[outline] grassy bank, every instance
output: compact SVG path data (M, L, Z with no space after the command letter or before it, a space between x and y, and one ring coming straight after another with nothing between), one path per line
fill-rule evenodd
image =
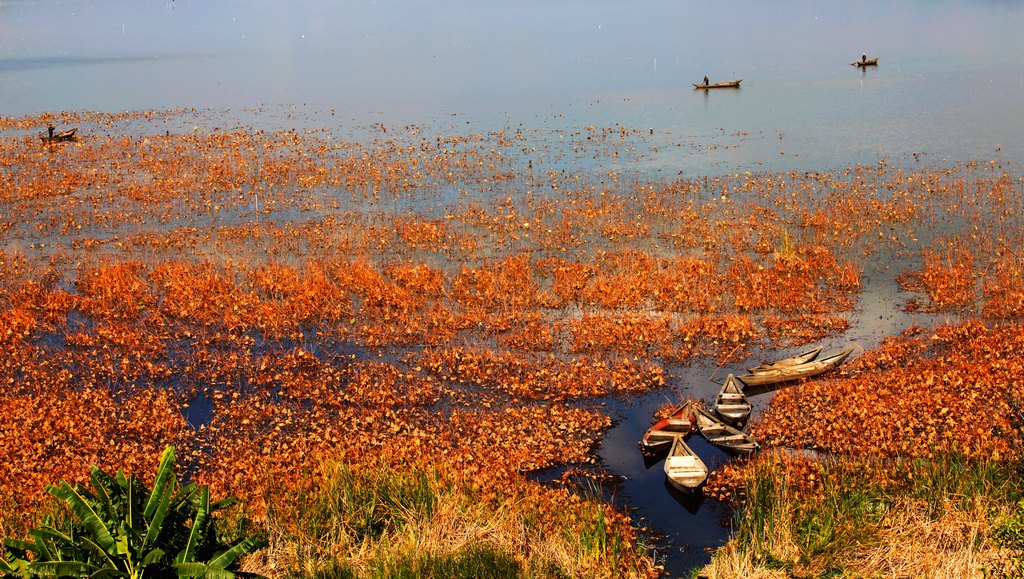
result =
M1000 577L1024 573L1021 499L1024 494L1021 457L1022 391L1018 380L1024 361L1019 345L1022 338L1020 325L964 323L933 328L930 332L912 331L861 357L844 378L811 383L778 393L755 429L774 450L717 474L741 506L733 539L702 573L711 577L800 576Z
M494 481L499 492L483 494L476 491L461 476L409 465L403 466L378 462L356 466L345 460L326 460L305 486L286 496L268 497L270 548L249 560L247 569L276 577L647 577L657 575L649 550L625 516L602 501L560 488L547 488L516 478Z

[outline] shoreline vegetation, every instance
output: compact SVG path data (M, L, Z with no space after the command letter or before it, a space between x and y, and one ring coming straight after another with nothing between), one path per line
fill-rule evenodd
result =
M750 429L765 450L712 471L704 491L736 508L734 536L699 573L708 577L859 576L1010 576L1024 572L1021 467L1024 354L1024 180L995 160L903 168L880 162L819 172L748 173L657 181L627 168L656 150L652 128L587 127L574 132L517 129L477 133L380 126L360 142L335 138L328 130L249 131L190 110L54 114L0 119L0 385L0 458L8 470L0 489L0 537L21 538L46 515L64 516L46 496L46 484L87 482L91 466L147 477L169 444L177 449L179 475L241 503L216 523L225 530L256 529L269 546L242 559L242 570L270 576L435 577L655 577L662 573L656 533L604 496L594 449L615 418L601 402L664 388L680 368L699 359L737 365L761 349L790 348L844 335L868 277L885 268L897 271L899 308L939 322L905 328L831 374L778 391ZM76 142L41 145L34 133L49 124L80 127ZM528 480L530 471L569 464L574 469L554 485Z

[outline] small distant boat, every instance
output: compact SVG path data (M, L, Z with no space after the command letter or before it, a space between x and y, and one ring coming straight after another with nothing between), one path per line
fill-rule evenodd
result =
M854 350L854 346L850 346L837 353L824 358L820 358L801 364L787 366L745 375L737 377L747 386L761 386L774 384L811 377L818 375L838 367L844 362Z
M51 134L53 135L45 134L40 134L39 137L43 142L50 142L69 141L74 139L77 131L77 127L64 131Z
M723 419L734 424L740 424L748 418L752 410L752 406L744 394L742 385L733 375L729 373L720 391L716 396L713 402L714 412Z
M757 450L760 446L751 436L719 419L711 413L694 404L693 409L697 418L697 430L712 444L724 450L740 454L748 454Z
M858 67L871 66L877 65L878 61L878 57L873 58L865 60L856 61L850 64Z
M699 457L685 442L682 436L676 436L673 442L668 456L665 461L664 468L668 481L676 488L683 491L689 491L700 487L706 480L708 473L707 467Z
M669 450L675 438L679 436L688 436L696 425L696 417L691 408L692 402L688 401L673 410L667 417L661 419L648 429L639 443L640 448L643 454L650 456L658 455Z
M707 84L694 84L695 89L704 89L727 88L738 88L742 80L741 78L737 80L727 81L723 82Z
M822 345L806 351L791 357L749 368L748 371L752 374L764 372L781 368L803 364L814 360L824 348Z

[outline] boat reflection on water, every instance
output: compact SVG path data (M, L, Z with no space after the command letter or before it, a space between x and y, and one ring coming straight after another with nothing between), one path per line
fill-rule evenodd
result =
M664 481L664 487L669 496L675 500L680 505L691 515L696 515L703 505L705 501L705 496L702 489L696 489L686 492L678 489L669 482L667 478Z

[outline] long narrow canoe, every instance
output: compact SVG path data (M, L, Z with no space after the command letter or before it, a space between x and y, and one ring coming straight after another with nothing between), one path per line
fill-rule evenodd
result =
M646 455L652 456L663 453L669 450L676 436L686 436L691 433L696 422L696 418L691 409L692 402L688 401L673 410L667 417L661 419L648 428L639 444L641 451Z
M694 84L695 89L705 89L728 88L738 88L742 80L741 78L737 80L727 81L723 82L707 84Z
M753 367L747 369L752 374L773 370L780 368L803 364L815 360L824 347L819 346L791 357L778 360L778 361L763 364Z
M752 373L738 377L746 386L763 386L812 377L837 368L845 361L854 350L852 345L834 354L802 364L778 368L757 373Z
M713 402L714 412L723 419L734 424L740 424L748 418L752 410L752 406L744 394L742 384L733 375L729 373L720 391L716 396Z
M856 61L850 64L858 67L869 66L877 65L878 61L878 57L874 58L860 61Z
M748 454L758 449L759 445L752 437L738 429L724 422L695 403L692 407L697 419L697 430L712 444L724 450L740 454Z
M74 140L77 131L77 127L65 131L54 133L52 136L48 134L40 134L39 137L43 142L56 142Z
M689 491L700 487L706 480L708 473L707 466L699 457L685 442L682 436L676 436L673 442L668 456L665 461L664 468L668 481L675 487L683 491Z

